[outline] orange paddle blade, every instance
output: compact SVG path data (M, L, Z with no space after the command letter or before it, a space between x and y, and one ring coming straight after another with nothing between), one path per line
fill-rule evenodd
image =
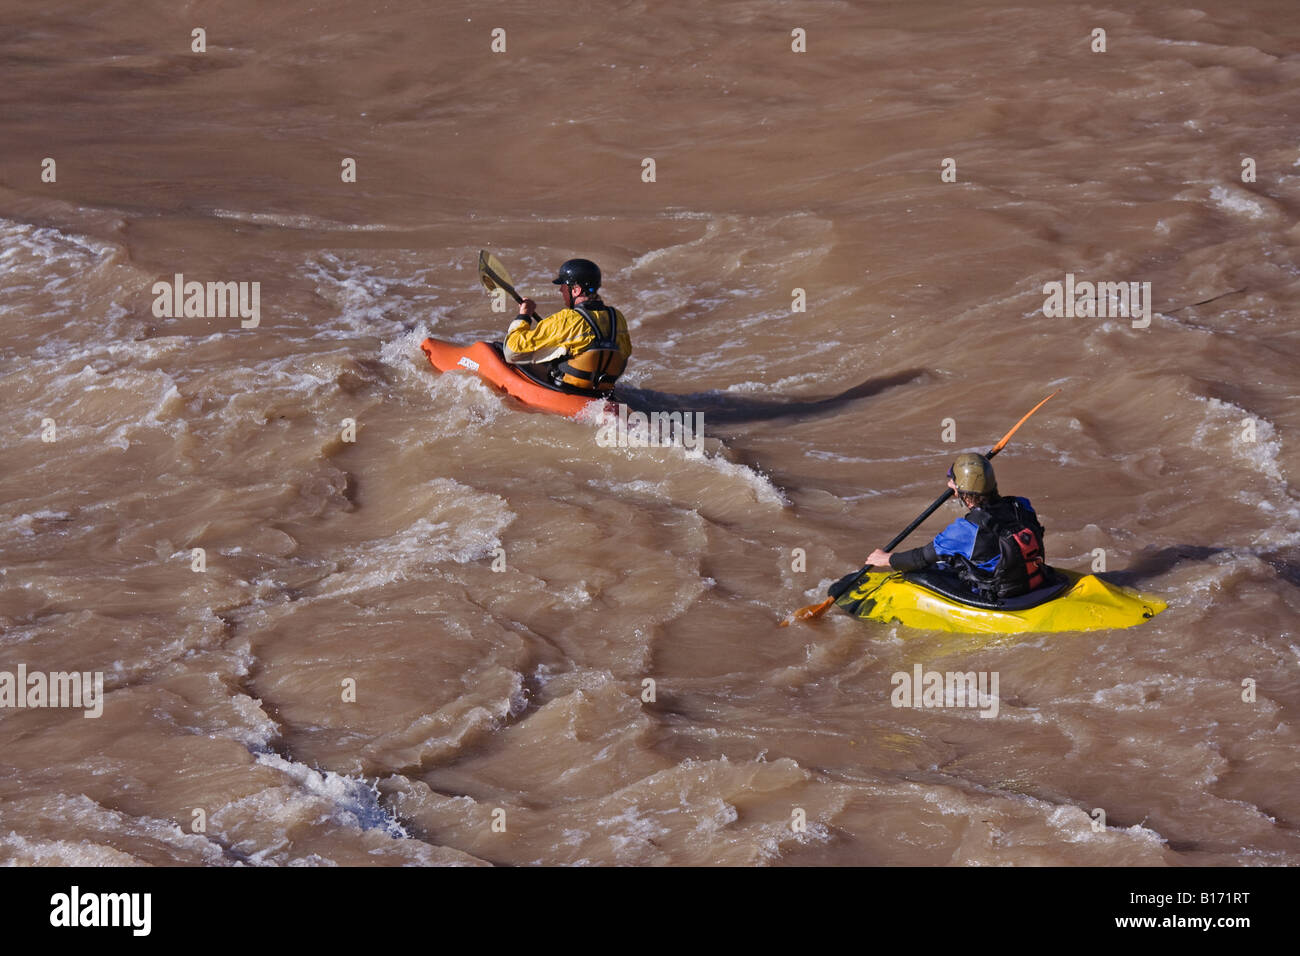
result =
M1006 445L1017 430L1022 425L1048 401L1056 395L1060 393L1061 389L1056 390L1041 401L1018 421L1003 437L985 457L990 458L1000 452Z
M780 626L786 627L794 620L807 622L819 619L835 602L835 598L828 598L818 604L806 606L796 611L792 617L780 622Z

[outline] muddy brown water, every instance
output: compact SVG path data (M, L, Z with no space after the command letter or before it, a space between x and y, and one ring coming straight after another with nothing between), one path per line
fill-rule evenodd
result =
M70 708L0 708L0 861L16 863L1297 864L1300 559L1296 475L1300 22L1291 3L731 3L704 19L693 4L545 5L243 3L196 15L164 3L8 5L0 45L0 371L5 467L0 477L0 670L103 673L102 716ZM1170 610L1135 629L979 641L830 616L817 627L775 627L900 529L933 498L955 453L986 448L1045 393L1061 388L996 462L1001 489L1032 498L1047 528L1050 561L1162 596ZM628 314L636 351L621 389L634 408L702 412L702 447L602 448L595 423L526 412L468 375L435 375L417 349L426 334L467 343L504 329L473 272L480 247L500 255L524 292L554 306L551 269L574 254L602 264L607 300ZM924 668L999 674L999 711L893 708L890 674ZM1150 282L1150 321L1044 314L1044 283ZM259 282L258 325L231 316L155 316L155 283ZM918 545L957 513L944 510L908 541Z

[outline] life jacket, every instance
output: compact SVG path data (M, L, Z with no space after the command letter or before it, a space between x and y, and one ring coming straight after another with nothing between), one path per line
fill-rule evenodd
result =
M958 555L956 564L959 575L982 596L998 599L1022 595L1043 585L1047 581L1043 542L1044 530L1031 508L1023 507L1016 498L1002 498L987 510L974 508L965 518L979 528L996 536L999 559L992 572L980 568L973 562Z
M599 324L591 312L583 305L575 303L572 308L579 313L589 326L595 340L588 348L578 354L556 363L555 376L558 382L571 387L603 393L612 392L615 382L625 369L627 358L618 348L617 339L619 315L616 310L601 303L596 306L596 310L604 312L609 324L607 333L602 332Z

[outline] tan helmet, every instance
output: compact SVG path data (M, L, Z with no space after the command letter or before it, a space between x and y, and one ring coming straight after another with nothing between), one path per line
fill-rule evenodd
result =
M974 494L997 495L996 479L991 464L983 455L967 453L958 456L949 470L948 477L953 480L959 491Z

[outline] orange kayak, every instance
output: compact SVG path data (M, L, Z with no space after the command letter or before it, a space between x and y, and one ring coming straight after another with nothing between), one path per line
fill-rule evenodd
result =
M505 362L495 347L485 342L476 342L468 346L461 346L427 337L420 345L434 368L442 372L467 371L475 373L488 383L509 394L528 406L571 417L575 416L593 401L604 401L609 411L616 411L616 406L603 399L551 388L526 375L513 366Z

